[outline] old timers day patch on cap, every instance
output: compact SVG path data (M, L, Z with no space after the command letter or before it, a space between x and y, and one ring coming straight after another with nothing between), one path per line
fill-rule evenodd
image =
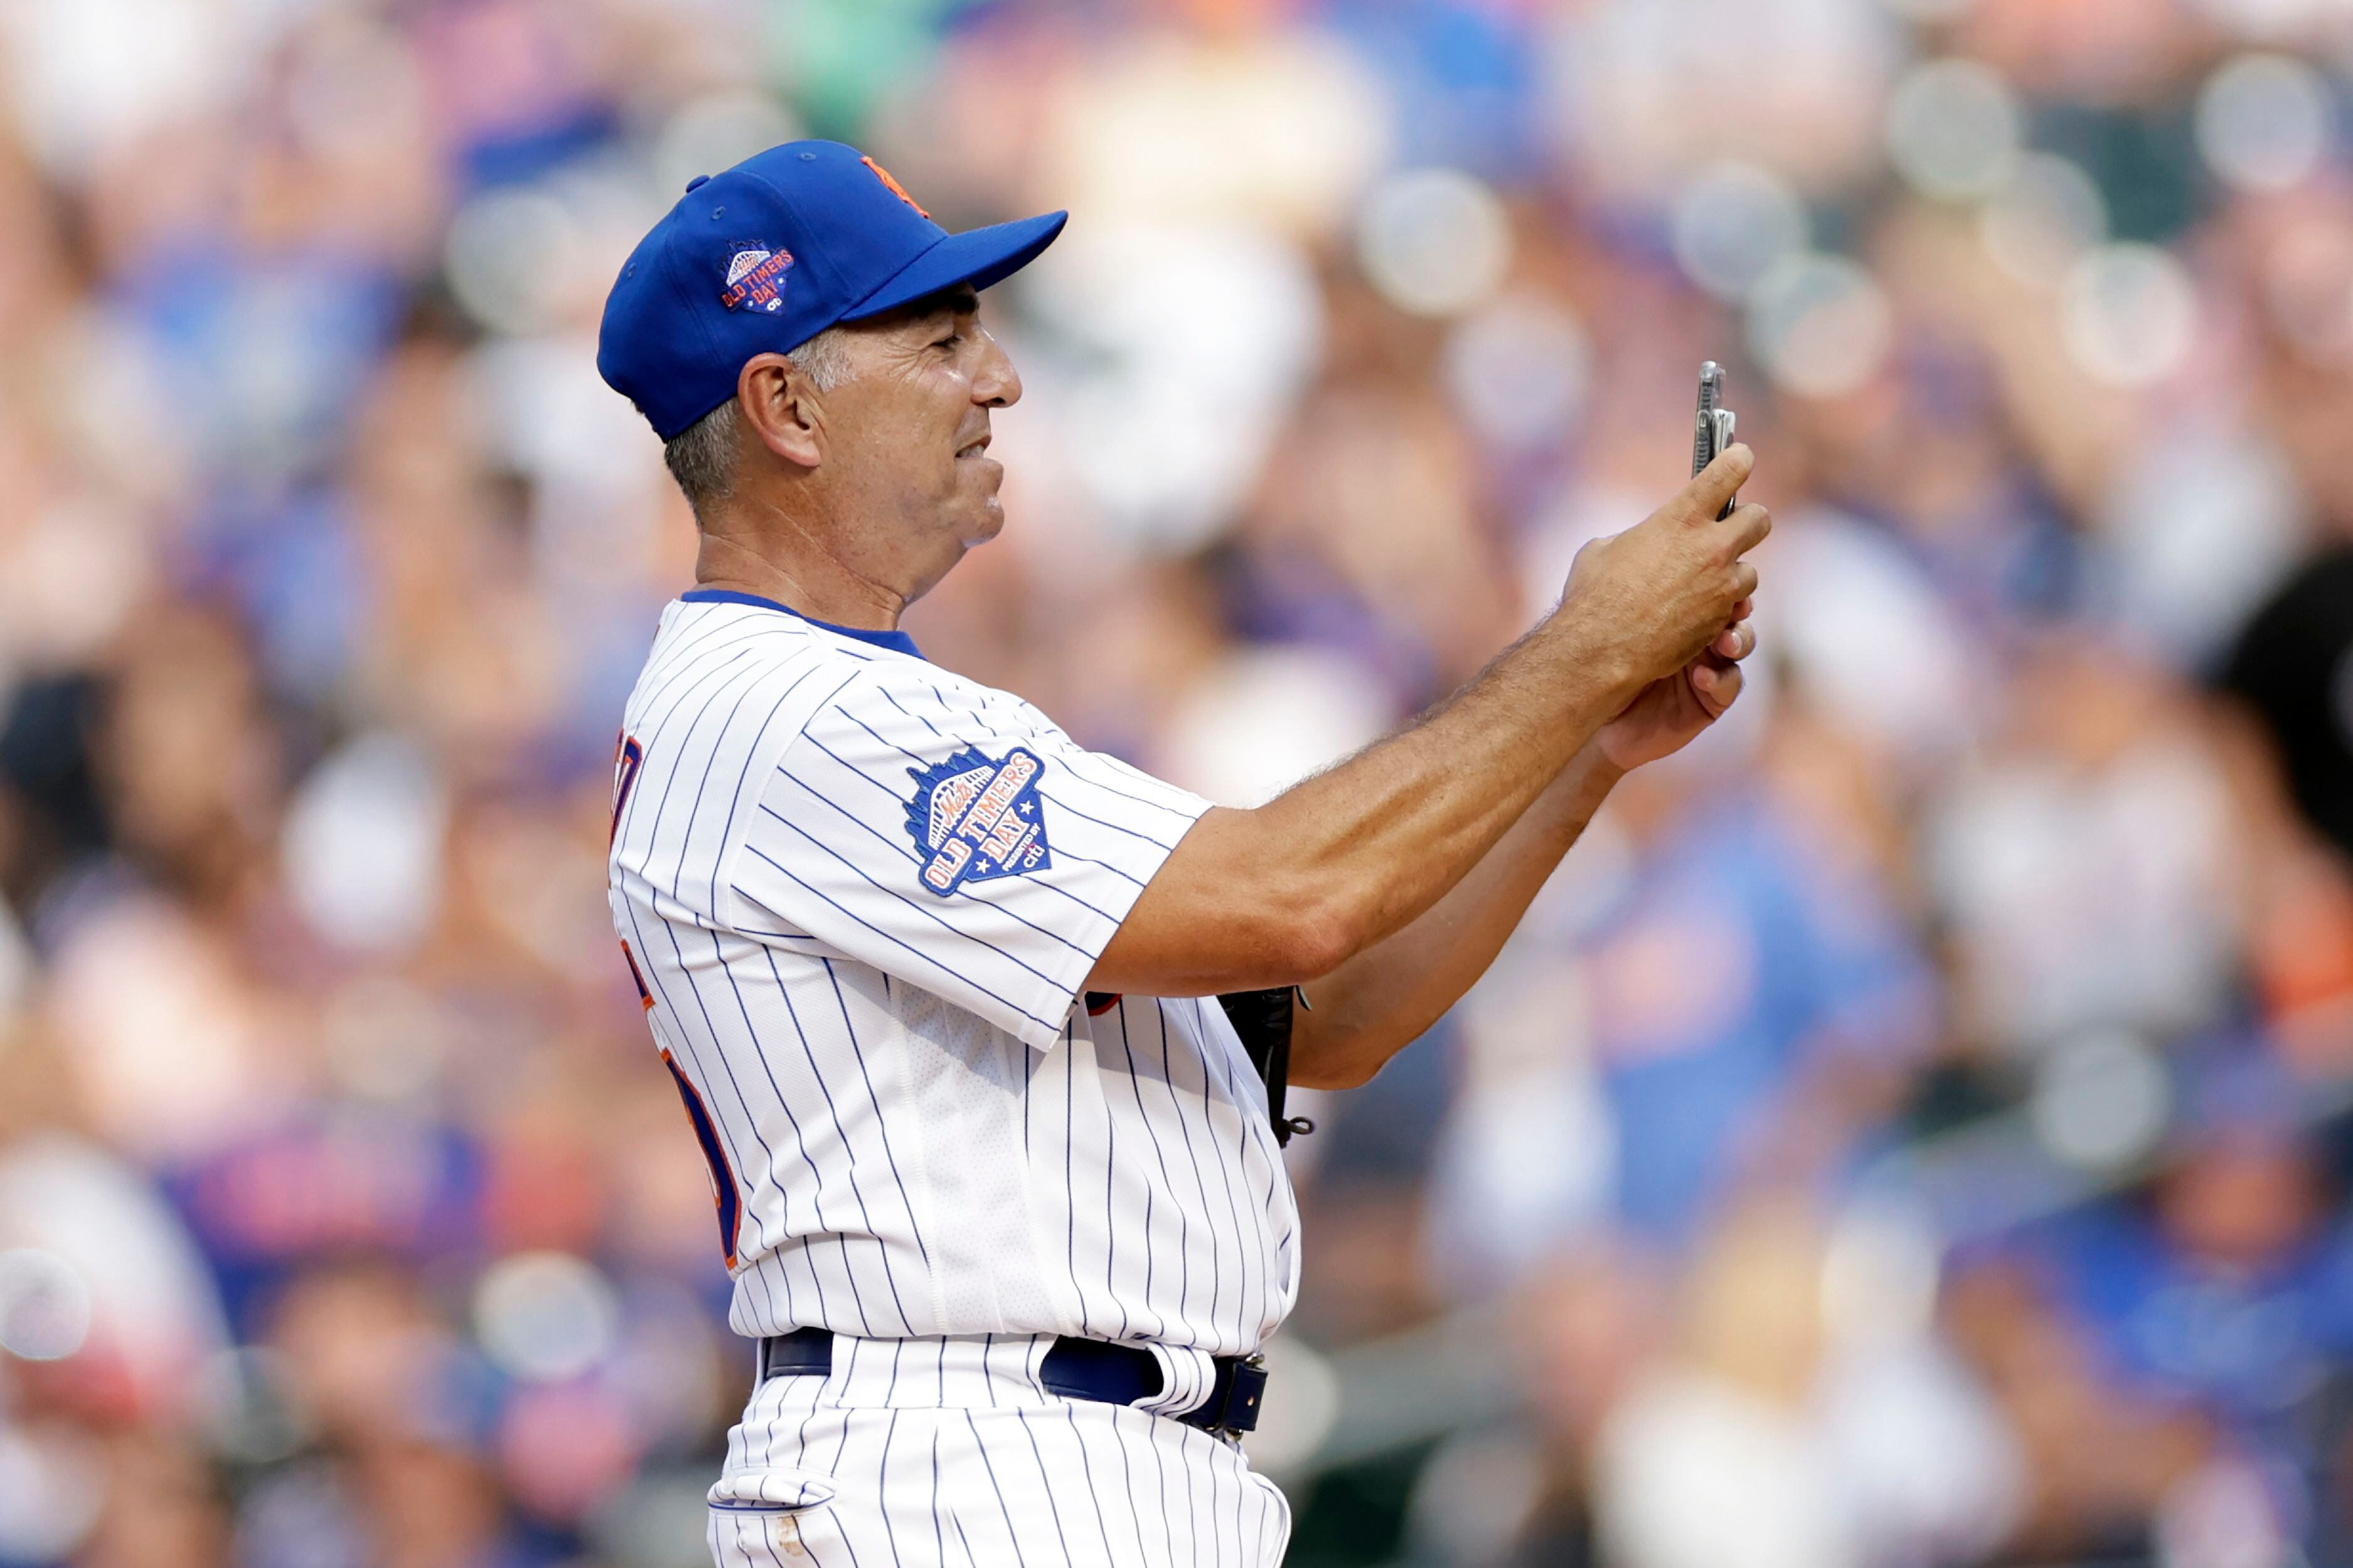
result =
M907 770L917 789L908 807L908 829L923 860L919 876L923 886L944 899L968 881L1033 873L1052 864L1037 784L1044 764L1032 752L1017 747L997 761L970 747L929 768Z
M755 310L770 314L782 310L785 275L793 264L794 257L782 247L744 245L735 248L730 258L720 302L730 310Z

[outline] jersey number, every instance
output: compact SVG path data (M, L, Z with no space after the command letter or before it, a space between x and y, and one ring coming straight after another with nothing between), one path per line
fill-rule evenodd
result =
M737 1267L740 1199L718 1132L699 1094L666 1048L660 1054L683 1102L708 1165L713 1186L718 1226L725 1262L730 1270Z
M643 748L638 740L624 733L617 740L612 797L611 828L608 837L608 848L617 835L618 826L629 795L638 775L643 761Z
M741 1208L737 1186L718 1131L699 1092L678 1066L668 1048L662 1047L659 1055L680 1095L706 1163L712 1185L721 1242L725 1263L731 1270L737 1267ZM620 944L643 1009L649 1013L655 1003L627 940Z

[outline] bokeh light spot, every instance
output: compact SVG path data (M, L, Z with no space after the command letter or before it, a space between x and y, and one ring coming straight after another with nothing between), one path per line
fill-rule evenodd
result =
M2037 1138L2052 1156L2070 1166L2096 1172L2121 1169L2145 1156L2155 1146L2166 1126L2171 1102L2170 1084L2164 1066L2141 1040L2126 1031L2089 1034L2057 1047L2040 1065L2029 1106L2029 1117Z
M1807 247L1809 224L1803 202L1786 180L1770 170L1745 163L1721 163L1705 169L1679 192L1672 213L1672 239L1677 261L1696 284L1722 300L1739 300L1777 264Z
M2022 139L2023 115L2014 92L2001 74L1978 61L1948 58L1922 65L1905 75L1890 98L1885 131L1887 154L1901 175L1921 193L1945 200L1984 196L2002 187L2015 168Z
M1751 299L1746 330L1751 352L1778 386L1799 395L1820 398L1839 396L1861 387L1880 369L1890 345L1891 318L1885 296L1869 272L1851 259L1820 253L1788 258L1760 280Z
M2063 290L2062 336L2070 357L2089 377L2108 385L2135 389L2160 381L2181 366L2192 348L2199 327L2199 304L2194 286L2183 264L2164 249L2138 244L2119 244L2101 247L2082 258L2070 271Z
M2079 165L2059 155L2037 153L2022 157L2012 179L1979 210L1979 240L1997 265L2016 280L2036 288L2056 288L2084 252L2107 239L2107 205L2095 183Z
M448 809L442 784L430 760L408 741L386 731L360 736L329 757L305 780L288 814L283 837L284 871L295 902L317 931L347 948L361 951L397 951L420 937L429 924L441 897L441 859Z
M1443 352L1443 370L1450 396L1482 437L1505 449L1538 449L1565 437L1582 411L1589 386L1592 354L1589 338L1577 317L1559 300L1539 294L1513 292L1461 320L1450 334Z
M612 1351L618 1329L619 1303L611 1284L595 1266L568 1253L528 1252L503 1258L484 1273L474 1295L474 1320L477 1335L494 1363L526 1381L555 1381L576 1376L597 1364Z
M2201 156L2221 180L2243 190L2277 190L2297 185L2315 171L2327 145L2330 107L2327 85L2315 68L2291 57L2260 53L2237 56L2214 72L2199 93L2194 131Z
M484 326L501 332L526 333L545 325L584 246L582 229L563 204L543 191L493 189L465 204L451 220L444 247L444 269L451 293L469 314Z
M1459 313L1486 300L1503 281L1511 259L1512 240L1508 213L1493 189L1472 175L1451 169L1421 169L1396 174L1377 184L1367 200L1358 227L1358 256L1366 275L1384 297L1401 309L1418 315L1446 316Z
M66 1260L50 1252L36 1248L20 1248L0 1253L0 1348L27 1361L57 1361L71 1355L82 1348L92 1322L92 1300L87 1284Z

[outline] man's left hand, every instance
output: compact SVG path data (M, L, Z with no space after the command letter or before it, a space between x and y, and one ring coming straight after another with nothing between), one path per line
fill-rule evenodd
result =
M1730 709L1744 683L1739 663L1756 647L1756 636L1747 618L1752 605L1745 600L1736 610L1736 619L1705 650L1681 669L1647 686L1626 709L1600 730L1595 741L1604 759L1623 773L1678 751Z

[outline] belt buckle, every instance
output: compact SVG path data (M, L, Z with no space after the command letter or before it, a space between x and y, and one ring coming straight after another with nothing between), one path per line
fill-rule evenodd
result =
M1211 1398L1215 1407L1206 1429L1214 1436L1237 1440L1256 1426L1268 1378L1263 1354L1255 1354L1229 1363L1231 1376L1219 1379L1220 1386Z

